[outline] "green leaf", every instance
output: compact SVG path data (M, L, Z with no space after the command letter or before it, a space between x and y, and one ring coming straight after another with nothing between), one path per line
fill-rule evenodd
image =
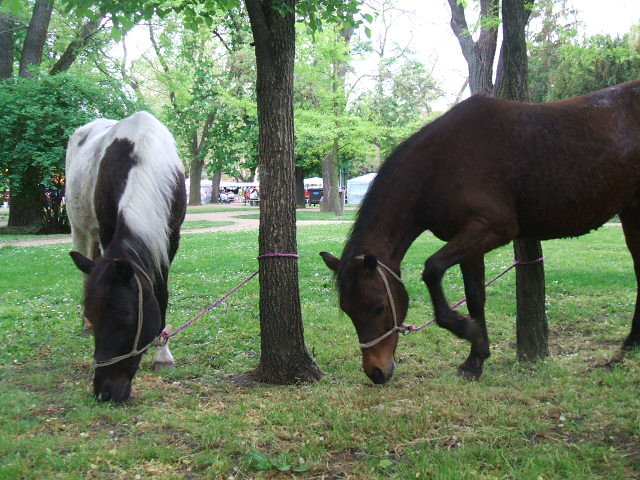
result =
M114 41L119 42L122 40L122 34L119 28L115 25L114 25L111 30L111 37L112 37Z
M370 28L365 26L364 28L365 34L368 37L366 38L371 38L372 33Z
M304 472L308 470L309 470L309 466L305 464L301 464L293 469L294 472Z

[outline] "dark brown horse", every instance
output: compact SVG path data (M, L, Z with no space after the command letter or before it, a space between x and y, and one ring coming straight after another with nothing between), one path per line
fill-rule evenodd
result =
M471 342L471 351L458 373L475 379L481 375L483 363L490 353L484 313L484 254L515 239L550 239L583 235L619 213L627 244L634 260L636 279L640 273L640 80L616 86L568 100L545 104L529 104L474 96L455 107L399 145L383 164L363 203L340 260L322 251L324 261L337 275L341 308L351 317L361 343L364 371L376 383L384 383L392 376L398 335L396 327L402 324L408 308L408 295L399 277L401 261L412 242L426 229L447 243L426 261L422 276L432 300L438 325ZM451 310L440 283L446 270L456 264L460 264L471 319ZM640 309L637 302L630 333L622 347L640 346Z
M180 229L186 210L186 195L182 165L177 153L175 139L163 124L146 112L139 112L123 120L96 120L78 129L69 140L66 164L67 183L66 188L67 208L75 246L80 252L71 252L72 259L78 268L86 274L84 307L85 315L95 333L94 374L94 393L99 401L124 401L130 396L131 384L143 353L154 341L164 328L168 297L167 285L169 268L178 248ZM156 358L156 365L173 365L173 359L165 342Z

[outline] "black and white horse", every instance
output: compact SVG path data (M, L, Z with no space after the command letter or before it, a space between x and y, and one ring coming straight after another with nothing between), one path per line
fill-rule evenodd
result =
M121 121L98 119L78 129L70 138L66 158L66 201L74 245L77 250L70 253L75 265L86 274L84 301L85 320L92 328L95 338L94 366L94 393L100 401L123 401L130 397L131 384L143 353L164 330L168 296L167 284L169 268L178 248L180 227L186 213L186 196L183 168L178 156L174 138L165 126L149 113L139 112ZM166 343L159 349L154 367L174 365L173 358Z

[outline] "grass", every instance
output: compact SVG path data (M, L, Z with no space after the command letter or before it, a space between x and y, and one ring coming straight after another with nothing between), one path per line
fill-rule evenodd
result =
M255 212L260 211L258 207L243 206L242 204L223 205L217 204L209 204L207 205L195 206L191 206L187 208L187 213L207 213L230 212L239 212L243 211L250 212Z
M0 350L0 478L181 478L424 479L639 479L640 473L640 352L633 352L611 372L599 367L615 354L628 331L636 294L631 262L619 227L606 227L580 239L544 242L551 357L532 366L514 361L514 274L508 274L488 290L487 315L493 351L480 382L466 383L454 375L457 364L467 356L468 345L436 327L400 338L397 373L386 387L372 386L361 370L357 340L348 317L339 313L332 278L317 253L320 249L340 253L349 224L298 228L301 297L307 345L326 375L316 385L239 387L225 380L230 376L250 370L259 360L258 283L256 279L178 336L171 347L178 366L173 372L154 373L151 369L152 357L147 355L134 382L134 398L123 406L97 404L90 395L92 339L80 335L81 278L68 258L69 245L0 249L0 324L3 334ZM178 326L256 269L257 231L184 235L171 275L169 321ZM409 251L402 266L412 304L407 322L419 324L432 314L420 276L424 259L442 244L429 234L421 236ZM487 277L512 263L512 250L508 246L487 255ZM458 269L451 269L444 281L451 302L465 295Z
M350 221L354 221L358 210L345 210L342 216L336 216L335 214L326 212L321 212L317 210L307 209L296 209L296 220L318 220L316 221L324 220ZM254 219L259 219L260 217L259 213L252 214L244 214L236 215L237 218Z
M229 221L219 221L199 220L194 221L187 221L183 222L181 229L186 230L200 229L214 227L224 226L233 224L235 222Z

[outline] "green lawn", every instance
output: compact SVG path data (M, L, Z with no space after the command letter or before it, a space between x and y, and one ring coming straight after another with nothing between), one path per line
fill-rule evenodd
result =
M327 220L350 221L354 221L358 210L345 210L342 216L337 216L333 213L319 212L318 210L308 209L298 209L296 212L296 220ZM239 214L235 216L238 218L259 219L260 217L259 213L254 213L252 214Z
M81 277L67 256L70 244L32 248L0 247L0 328L0 479L87 478L240 479L323 478L380 479L640 479L640 352L633 352L611 372L599 367L617 352L621 340L628 334L636 294L631 262L619 227L606 227L579 239L544 242L551 357L532 366L515 362L514 276L511 272L488 290L487 316L493 352L480 382L466 383L455 375L456 366L468 355L468 345L436 326L400 338L396 374L387 386L372 386L361 370L357 339L348 317L339 313L333 280L317 253L323 249L339 254L350 225L301 227L298 231L301 296L307 346L326 375L317 385L240 387L226 381L229 376L251 370L259 359L258 280L253 281L174 339L172 350L178 367L174 372L155 373L151 370L152 356L147 355L135 380L133 399L123 406L97 404L90 394L92 339L80 334ZM171 275L169 322L180 325L256 269L257 232L184 235ZM431 317L431 308L420 277L425 258L442 244L429 234L421 236L409 251L402 268L412 302L408 322L417 324ZM512 263L512 248L506 247L487 255L488 278ZM457 267L444 278L450 302L465 296Z
M187 213L206 213L229 212L259 212L259 207L242 206L242 204L234 205L206 204L208 205L197 206L187 207Z
M229 221L216 221L200 220L195 221L184 221L180 229L185 230L198 229L214 227L230 225L235 222Z

